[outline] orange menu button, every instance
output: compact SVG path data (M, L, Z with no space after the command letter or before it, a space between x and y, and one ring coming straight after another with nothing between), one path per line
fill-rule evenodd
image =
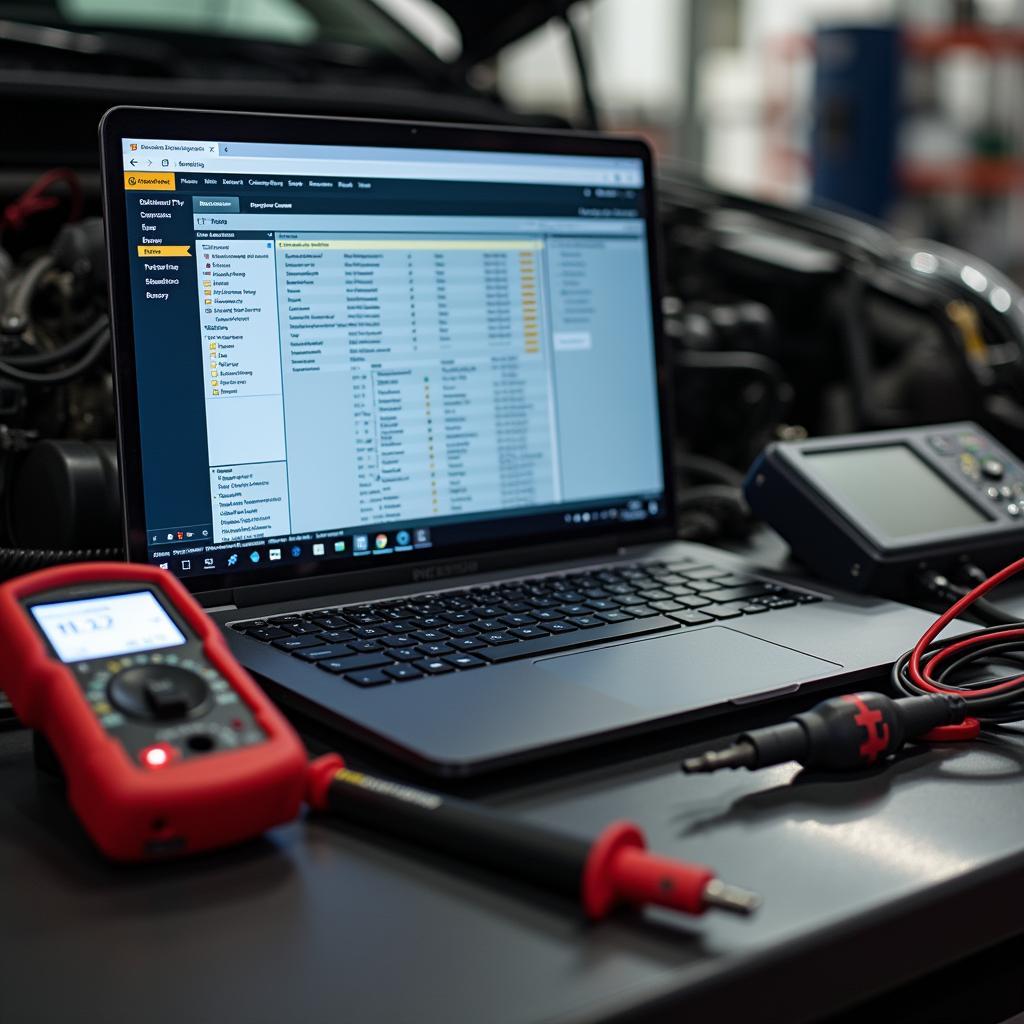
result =
M137 249L139 257L164 257L168 256L183 257L189 257L192 255L190 251L190 245L139 245Z
M134 172L124 172L124 181L126 190L171 191L175 190L175 172L150 173Z

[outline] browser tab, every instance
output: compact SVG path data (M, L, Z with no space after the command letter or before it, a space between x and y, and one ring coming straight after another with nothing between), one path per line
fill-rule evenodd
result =
M218 196L214 197L197 195L192 197L192 206L193 212L207 212L239 213L239 198Z

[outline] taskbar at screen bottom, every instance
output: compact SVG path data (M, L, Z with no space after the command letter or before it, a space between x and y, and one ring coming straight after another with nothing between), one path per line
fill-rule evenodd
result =
M343 560L352 563L365 559L367 564L379 558L483 542L569 530L592 532L618 524L648 522L667 515L661 496L639 496L522 517L479 520L431 526L408 524L374 527L366 526L349 530L217 543L192 542L149 545L146 561L185 579L279 568L330 561L338 571L355 566L337 564Z

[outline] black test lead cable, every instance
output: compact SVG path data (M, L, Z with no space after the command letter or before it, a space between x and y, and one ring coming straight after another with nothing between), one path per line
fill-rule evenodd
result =
M755 769L792 760L811 768L836 771L864 769L899 750L907 741L946 741L975 739L982 725L1024 720L1024 621L995 625L949 639L937 640L940 633L984 595L1024 569L1023 557L981 582L947 609L893 666L892 683L900 698L870 692L833 697L781 724L746 732L726 746L687 758L681 766L685 773L712 772L726 767ZM978 669L988 669L986 677L977 679Z
M662 856L647 850L642 832L630 822L618 822L609 826L592 842L536 825L477 804L349 769L338 754L327 754L310 763L306 799L312 808L535 885L578 902L593 921L602 918L618 905L642 906L650 904L699 915L712 908L748 916L761 904L759 895L721 880L710 867Z

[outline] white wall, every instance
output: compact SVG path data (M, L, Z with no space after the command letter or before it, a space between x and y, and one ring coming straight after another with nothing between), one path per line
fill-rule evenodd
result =
M680 62L683 51L685 0L594 0L590 5L580 5L571 12L584 38L590 65L596 102L612 124L624 119L667 120L674 118L681 105L684 71ZM498 62L498 84L508 101L518 108L552 110L574 117L579 111L578 77L566 29L558 22L553 22L503 51Z

